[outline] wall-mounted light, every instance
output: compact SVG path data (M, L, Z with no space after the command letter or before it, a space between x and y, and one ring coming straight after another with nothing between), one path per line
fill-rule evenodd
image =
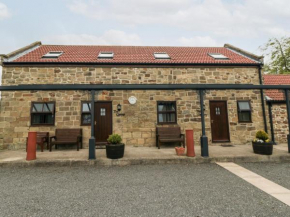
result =
M122 108L122 107L119 103L117 106L117 111L119 111L120 112Z
M116 114L116 116L124 116L125 114L124 113L120 113L122 109L122 108L121 104L118 104L117 106L117 110L114 110L114 111Z

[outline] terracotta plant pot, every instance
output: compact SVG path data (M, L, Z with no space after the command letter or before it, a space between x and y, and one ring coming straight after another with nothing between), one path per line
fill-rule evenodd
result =
M266 143L264 143L252 142L253 150L255 154L268 155L272 155L273 149L273 144L272 142Z
M181 147L175 147L176 153L178 156L181 156L185 154L185 148Z

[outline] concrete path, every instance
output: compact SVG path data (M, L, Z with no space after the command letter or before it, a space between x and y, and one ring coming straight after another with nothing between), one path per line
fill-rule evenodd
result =
M288 151L288 147L285 143L284 145L277 145L273 146L275 150L276 149L277 150Z
M257 174L238 165L237 164L228 162L229 163L217 163L218 165L222 167L241 178L251 184L268 194L289 206L290 206L290 190L279 185Z
M37 151L37 160L28 162L26 160L26 154L25 150L18 150L14 151L10 150L0 151L0 166L28 166L32 165L45 166L49 166L53 164L57 164L61 166L88 165L110 166L115 165L123 166L128 165L153 164L172 164L203 163L226 162L283 162L285 161L290 162L290 155L287 151L286 143L285 145L280 145L281 150L275 148L271 156L253 154L252 145L243 145L230 147L214 146L209 146L209 157L205 158L200 156L200 146L196 146L195 149L196 157L177 156L174 147L161 147L161 149L157 149L156 147L138 147L126 146L124 158L116 160L111 160L106 158L105 149L96 149L96 154L97 160L89 161L88 158L88 149L83 149L77 152L75 149L57 150L50 152L46 150L43 152Z

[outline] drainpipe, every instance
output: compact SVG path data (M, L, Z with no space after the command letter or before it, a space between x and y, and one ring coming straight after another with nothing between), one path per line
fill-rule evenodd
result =
M288 147L288 153L290 153L290 110L289 95L289 90L285 90L285 94L286 102L287 110L288 124L289 134L287 135Z
M202 131L202 136L200 137L201 149L201 156L203 157L207 157L209 156L208 149L208 139L206 135L205 129L205 125L204 110L204 90L199 90L200 100L201 117Z
M272 102L268 102L269 117L270 121L271 135L272 140L275 145L276 145L274 131L273 123L272 110Z
M93 160L96 159L95 152L95 143L94 130L95 132L94 128L95 128L94 122L95 118L94 120L94 114L95 108L94 110L95 94L95 90L91 90L91 136L89 140L89 160Z
M263 116L264 124L264 128L265 132L268 132L267 124L266 115L265 109L264 94L262 88L260 91L262 106ZM260 85L263 85L262 76L261 70L261 66L259 66L259 79Z

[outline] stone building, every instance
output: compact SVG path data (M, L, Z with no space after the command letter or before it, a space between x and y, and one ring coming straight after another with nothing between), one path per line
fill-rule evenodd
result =
M277 143L287 143L287 135L289 131L288 125L287 110L285 97L285 93L281 90L266 90L265 92L267 103L269 109L269 113L271 113L271 116L269 118L270 122L272 125L272 134L273 140ZM264 84L267 85L290 85L290 75L264 75Z
M198 47L167 47L109 46L72 46L42 45L40 41L7 55L2 55L2 64L3 68L2 85L6 86L17 85L48 84L117 84L122 85L139 84L261 84L261 72L262 58L232 46L202 48ZM79 90L55 91L46 91L8 91L2 92L0 118L0 149L20 149L25 147L26 138L29 131L48 131L53 136L56 128L83 128L83 143L86 148L90 135L90 125L92 120L95 124L95 135L97 144L104 144L109 134L114 133L121 134L126 145L137 146L155 146L156 127L177 125L181 127L183 133L187 129L193 129L195 144L199 145L199 139L201 135L201 115L199 94L198 90L126 90L96 91L95 98L95 121L91 119L91 113L90 92ZM241 145L250 143L254 136L256 131L264 128L263 109L261 91L257 90L206 90L204 98L205 128L210 145L230 144ZM117 108L119 104L120 113L126 115L118 115Z

